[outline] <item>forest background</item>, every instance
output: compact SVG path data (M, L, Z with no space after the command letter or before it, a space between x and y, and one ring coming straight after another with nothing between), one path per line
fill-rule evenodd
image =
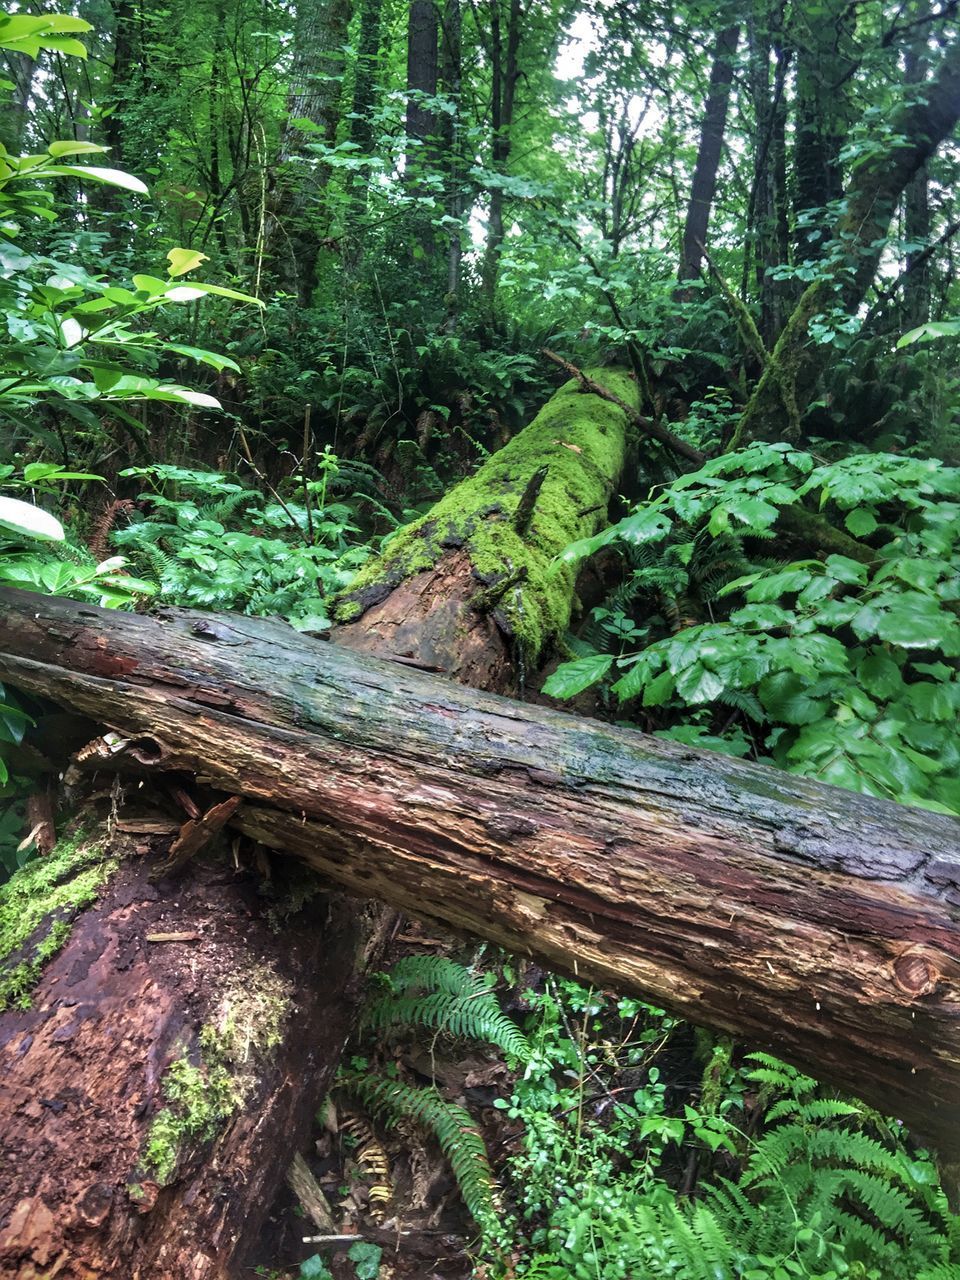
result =
M583 566L573 620L526 627L522 577L500 586L518 599L508 656L521 694L574 701L581 711L881 797L959 814L960 401L955 256L960 58L956 3L802 0L740 4L571 4L534 0L303 2L92 0L65 14L24 7L0 20L8 105L0 123L1 485L6 496L58 514L65 530L11 503L0 511L0 582L126 608L146 600L283 617L312 634L355 617L357 588L411 524L523 429L573 366L603 384L612 365L628 372L632 442L613 502L562 553L561 566ZM485 980L439 966L396 979L420 996L371 1025L425 1019L498 1043L515 1071L496 1108L523 1126L522 1154L506 1160L507 1218L486 1172L465 1179L486 1275L955 1277L959 1234L928 1158L889 1121L827 1093L784 1065L693 1033L661 1011L542 977L513 1032L481 1001ZM29 771L0 756L0 852L9 875L36 857ZM350 1076L370 1111L421 1107L365 1064ZM37 707L7 691L0 734L16 748ZM471 998L485 1019L445 1024L423 993ZM490 961L491 983L526 990L511 961ZM431 1117L448 1149L469 1121ZM603 1098L588 1117L584 1082L600 1078Z

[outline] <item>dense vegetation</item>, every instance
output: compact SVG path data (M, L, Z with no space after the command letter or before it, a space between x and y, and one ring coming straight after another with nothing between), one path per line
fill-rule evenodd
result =
M955 256L960 57L954 1L751 0L746 4L389 0L83 2L68 13L7 12L0 22L5 67L0 165L0 583L132 609L152 600L283 617L305 632L329 629L336 596L394 535L517 433L559 383L545 346L578 368L622 365L641 396L631 455L607 529L563 552L581 572L582 608L569 633L557 638L542 694L692 744L755 759L888 799L960 816L960 387ZM371 1032L400 1027L498 1046L511 1070L497 1107L519 1126L495 1177L469 1116L389 1071L373 1049L340 1082L379 1123L418 1121L440 1137L478 1230L478 1276L938 1280L960 1275L960 1234L929 1160L893 1122L834 1096L778 1061L697 1035L661 1011L537 974L531 986L502 959L484 974L436 956L399 968L366 1015ZM38 707L0 688L0 859L8 875L35 856L23 809L35 781L18 746ZM355 1274L376 1275L377 1261L361 1251ZM509 1018L493 992L514 997Z

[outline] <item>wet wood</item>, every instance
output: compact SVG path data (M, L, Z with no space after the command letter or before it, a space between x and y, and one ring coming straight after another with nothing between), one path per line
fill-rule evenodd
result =
M125 734L157 771L202 772L223 792L244 797L231 826L304 860L355 893L380 898L419 918L448 923L606 986L645 997L691 1019L762 1045L907 1122L946 1152L956 1152L960 1130L960 822L626 730L464 689L436 676L306 639L279 623L219 616L214 639L205 616L176 610L154 618L108 613L71 602L0 592L0 679L56 700Z

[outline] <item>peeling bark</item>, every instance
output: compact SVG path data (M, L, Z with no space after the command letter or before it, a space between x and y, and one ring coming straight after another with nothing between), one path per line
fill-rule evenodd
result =
M446 922L590 980L642 995L702 1024L748 1038L904 1120L953 1157L960 1145L960 827L956 820L854 794L762 767L465 689L426 673L311 641L276 623L177 611L155 618L112 614L60 600L3 592L0 676L155 744L156 769L198 772L221 791L245 797L233 826L302 859L353 892L377 896L414 915Z

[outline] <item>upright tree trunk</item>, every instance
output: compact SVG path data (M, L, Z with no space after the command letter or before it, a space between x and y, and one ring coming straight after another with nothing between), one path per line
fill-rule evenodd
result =
M774 276L775 269L788 260L788 244L785 137L787 110L785 90L791 52L784 46L781 29L782 13L776 3L764 3L759 16L752 17L748 26L750 38L750 82L754 108L756 132L754 174L748 209L747 243L755 277L761 312L759 328L765 343L771 344L783 325L784 291Z
M491 152L491 167L495 175L506 175L512 147L512 131L519 74L519 55L523 17L522 0L509 0L506 34L502 29L501 0L490 0L491 116L492 131ZM492 308L496 289L502 245L505 236L504 215L504 194L501 186L494 185L489 192L489 209L486 239L481 272L482 291L488 307Z
M845 212L835 227L826 259L832 266L804 292L781 335L738 426L732 446L754 438L770 439L799 433L801 414L833 349L827 344L812 344L808 328L813 317L837 305L850 315L856 312L874 278L893 214L908 184L939 145L953 131L960 116L960 39L955 39L944 51L937 74L919 100L900 109L890 122L891 144L867 152L854 167L845 194Z
M294 31L294 64L287 99L287 112L273 175L274 184L263 254L271 263L270 274L276 287L296 295L300 307L309 306L316 281L318 260L326 226L321 202L330 176L330 167L306 157L301 150L305 135L297 120L306 120L319 130L307 140L319 140L330 146L335 144L340 115L341 84L351 8L349 0L298 0Z
M447 255L447 279L445 333L456 332L459 314L463 232L461 222L464 210L463 179L463 161L461 137L462 21L461 0L445 0L441 52L441 81L444 92L453 105L452 114L443 116L442 141L446 188L446 213L449 219Z
M0 1148L7 1176L0 1186L0 1275L29 1280L53 1266L61 1280L202 1280L239 1275L291 1154L304 1144L311 1118L338 1060L360 990L358 972L376 954L380 913L317 897L313 882L288 882L275 868L273 896L261 897L266 861L255 849L235 849L231 861L191 865L179 879L149 880L156 862L87 840L18 876L0 892L8 911L0 920L8 953L0 958L0 979L13 975L7 992L33 1004L0 1016ZM627 415L609 403L568 389L514 442L509 454L460 486L365 575L363 589L342 602L341 613L370 615L341 629L342 642L447 670L454 678L514 691L542 646L564 629L572 606L572 576L547 577L546 569L567 540L596 530L625 456ZM199 778L173 777L173 794L193 793L202 810L217 809L219 782L202 770ZM146 778L156 760L149 742L137 739L122 749L127 764ZM105 654L95 663L100 680L119 675L124 662ZM407 604L415 597L425 630L403 629ZM143 823L117 791L118 826ZM104 742L90 750L88 769L107 762L112 749ZM603 371L624 398L636 397L628 378ZM49 907L28 915L31 885ZM158 793L133 786L127 795L164 803ZM209 640L224 632L211 616ZM538 477L545 452L550 472Z
M699 145L684 229L679 281L696 279L699 275L715 191L725 129L736 54L740 36L740 25L734 22L718 33L714 49L709 88L705 104Z
M930 318L931 294L931 264L928 256L917 262L929 240L931 229L928 168L924 162L909 182L904 195L904 235L910 246L906 255L906 269L903 287L903 323L905 328L912 328L924 323ZM908 85L919 86L926 81L929 71L929 61L926 55L926 28L921 28L921 40L910 42L904 53L905 80ZM929 9L925 0L915 7L916 16L920 17Z
M407 56L407 89L409 94L406 111L406 132L408 143L406 162L408 174L412 175L424 168L430 157L431 145L437 135L437 118L435 109L425 98L435 98L438 86L438 15L434 0L411 0L409 14Z
M852 24L856 19L856 9L844 0L829 0L809 21L796 38L795 175L794 207L796 227L796 252L799 261L819 259L828 240L832 222L828 207L841 198L844 189L840 151L851 125L849 79L852 63Z
M432 102L438 91L439 57L439 38L438 15L435 0L411 0L408 27L406 136L405 180L411 194L426 202L428 207L417 207L413 220L417 242L413 255L434 258L437 246L434 228L434 216L430 207L434 197L431 179L435 171L438 157L438 117Z
M382 16L382 0L361 0L357 41L357 52L354 68L354 83L348 135L355 148L355 156L366 158L372 156L374 148L374 134L372 116L375 99L381 40ZM348 240L347 261L351 266L359 260L362 237L361 225L366 209L367 176L362 171L349 170L346 179L346 207L345 220Z

